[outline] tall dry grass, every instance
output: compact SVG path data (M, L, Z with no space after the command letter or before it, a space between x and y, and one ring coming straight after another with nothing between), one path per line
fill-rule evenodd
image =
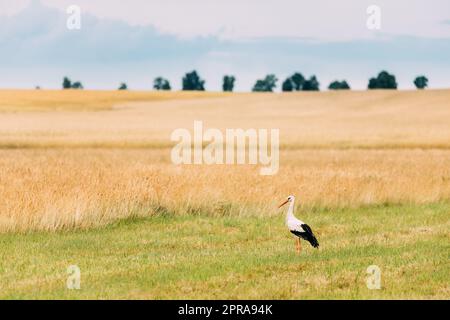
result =
M270 94L135 93L72 91L1 91L0 113L0 231L57 230L66 228L99 226L120 218L158 214L252 215L276 215L275 204L289 194L296 194L303 206L354 206L395 202L417 203L443 201L450 199L450 90L401 92L394 91ZM282 148L279 174L268 177L259 176L257 166L175 166L170 161L170 133L178 127L191 129L195 119L203 121L206 127L229 128L279 128Z
M121 90L111 91L73 90L0 90L0 112L37 112L68 111L78 112L93 111L105 111L113 109L115 106L128 103L164 101L178 99L195 99L207 97L226 96L225 93L196 92L192 91L178 92L175 96L173 93L165 91L129 91Z
M206 128L279 128L281 144L292 149L305 148L445 148L450 149L450 90L398 91L338 92L306 92L287 94L228 94L181 92L164 93L152 92L145 93L131 92L122 93L66 91L26 91L23 96L20 91L12 97L0 90L0 104L12 104L14 112L0 112L0 148L65 147L132 147L151 148L170 145L170 133L177 128L187 128L192 130L194 120L202 120ZM33 107L36 100L46 108L46 112L37 111L19 112ZM101 106L107 97L109 110L87 111L90 107ZM66 104L75 105L74 109Z
M167 150L142 150L57 149L53 150L7 150L0 153L0 231L54 230L71 228L98 226L121 218L159 214L242 215L277 215L276 205L289 194L295 194L305 210L313 206L355 206L396 202L422 203L442 201L450 198L450 151L442 150L427 151L413 150L312 150L282 152L282 164L278 175L266 177L260 176L255 166L175 166L170 163Z

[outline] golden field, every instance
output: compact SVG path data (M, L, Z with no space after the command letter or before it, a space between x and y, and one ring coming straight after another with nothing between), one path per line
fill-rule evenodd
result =
M83 91L0 91L0 299L433 299L448 299L450 295L448 258L450 221L450 90L402 91L332 92L283 94ZM205 128L272 128L280 130L280 170L275 176L260 176L258 165L173 165L170 159L172 130L179 128L193 129L193 120L202 120ZM318 251L304 242L301 255L295 254L293 237L284 225L285 211L276 207L289 193L297 196L296 215L311 226L320 243ZM381 289L368 289L366 270L373 264L381 270ZM74 265L80 268L81 286L79 290L67 289L68 267Z
M170 92L70 91L20 91L0 91L0 146L4 148L59 147L140 148L171 147L170 134L176 128L192 128L194 120L202 120L205 127L224 129L229 128L280 128L280 141L283 147L291 149L320 148L331 148L450 149L450 90L396 91L307 92L283 94L246 93ZM33 109L35 105L39 105L40 109Z
M0 231L56 230L103 225L122 218L160 214L200 214L214 216L269 216L277 213L276 204L288 194L296 194L304 208L321 207L353 207L391 203L434 203L450 199L450 90L341 92L274 94L238 93L234 94L181 92L165 93L150 92L66 91L17 91L0 91ZM170 133L177 128L192 129L194 120L202 120L207 128L280 128L280 171L275 176L259 176L257 166L192 165L176 166L170 162Z
M0 180L0 227L1 231L53 230L80 227L100 226L121 218L159 214L187 214L217 216L269 216L281 213L275 207L286 195L296 194L299 202L307 208L316 207L354 207L390 203L432 203L450 199L450 150L310 150L283 151L280 156L282 160L280 171L275 176L260 176L256 166L173 166L168 156L169 149L148 150L144 149L53 149L49 150L31 149L26 150L3 150L0 159L2 174Z

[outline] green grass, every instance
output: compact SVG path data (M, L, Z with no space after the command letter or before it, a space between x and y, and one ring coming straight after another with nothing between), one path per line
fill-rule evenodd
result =
M298 210L297 215L309 223L317 234L321 247L317 251L304 242L302 255L295 255L294 239L284 227L284 212L272 217L210 217L206 215L178 217L168 215L143 219L128 219L100 229L54 233L8 234L0 235L0 299L87 299L129 298L136 299L211 299L215 298L308 299L370 299L409 298L420 299L433 298L450 299L449 238L450 203L438 203L425 205L390 205L349 209L320 209L309 211ZM369 265L378 265L382 272L381 290L369 290L366 285L366 270ZM66 289L67 270L68 265L77 265L81 270L81 290Z

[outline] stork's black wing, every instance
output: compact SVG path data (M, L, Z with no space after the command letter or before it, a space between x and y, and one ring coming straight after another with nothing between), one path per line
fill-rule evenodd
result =
M303 239L304 239L311 243L311 244L314 248L318 248L319 246L318 240L317 240L310 227L306 224L302 224L301 226L304 231L304 232L301 233Z

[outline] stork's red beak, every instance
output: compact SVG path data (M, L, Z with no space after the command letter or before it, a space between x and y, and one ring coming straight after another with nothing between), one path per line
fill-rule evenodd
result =
M289 202L289 200L286 200L286 201L281 204L280 204L278 208L280 208L285 205L285 204Z

